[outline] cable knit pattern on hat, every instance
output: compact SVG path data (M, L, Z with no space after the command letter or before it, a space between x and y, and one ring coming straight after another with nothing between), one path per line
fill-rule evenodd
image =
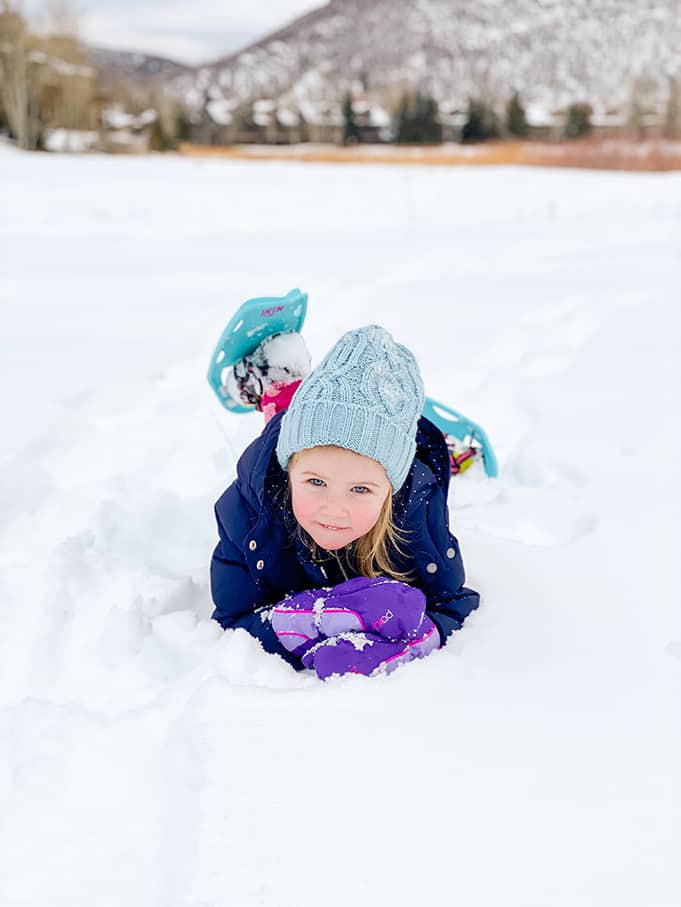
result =
M424 389L416 360L408 349L394 341L390 334L380 326L371 325L345 333L318 366L301 384L283 418L277 446L277 457L284 470L294 452L317 446L337 445L374 459L383 465L395 491L399 490L407 475L416 450L416 426L424 405Z

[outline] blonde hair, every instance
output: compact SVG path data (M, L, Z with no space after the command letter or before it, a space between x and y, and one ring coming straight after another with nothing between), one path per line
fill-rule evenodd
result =
M404 556L402 547L404 532L396 527L393 520L392 495L392 488L387 496L376 522L372 528L355 542L354 552L360 574L368 578L372 578L383 575L405 582L409 582L410 574L398 572L391 562L390 552L393 550Z
M391 550L404 557L405 553L402 547L405 541L406 532L395 525L393 518L393 493L392 487L387 495L377 519L372 528L351 545L359 574L369 579L384 575L403 582L409 582L412 574L399 572L392 563ZM314 540L305 540L315 558L319 558L319 547ZM293 453L288 465L289 472L288 491L290 496L290 469L297 455ZM338 555L334 552L329 553L339 561ZM299 526L300 532L306 534L303 529Z

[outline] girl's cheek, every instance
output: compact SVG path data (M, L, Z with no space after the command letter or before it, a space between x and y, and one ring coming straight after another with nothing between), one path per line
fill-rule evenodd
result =
M315 508L315 503L313 497L302 493L294 493L292 499L292 507L294 515L299 522L303 522L313 515Z

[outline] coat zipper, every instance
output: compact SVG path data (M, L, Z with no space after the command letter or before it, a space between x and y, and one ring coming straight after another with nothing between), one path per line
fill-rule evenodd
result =
M348 577L343 565L342 561L340 556L335 553L337 552L332 552L332 555L336 561L343 576L345 581L347 581Z

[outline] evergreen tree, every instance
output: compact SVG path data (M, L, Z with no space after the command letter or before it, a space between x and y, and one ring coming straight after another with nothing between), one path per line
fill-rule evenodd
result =
M439 119L437 101L431 96L418 92L414 94L405 94L402 98L398 112L395 131L397 144L436 144L442 142L442 127Z
M410 103L408 94L404 94L401 99L397 115L395 129L394 128L396 142L402 144L410 143L411 139L410 134L410 125L411 121L410 114Z
M592 128L591 121L592 109L590 105L583 103L572 103L568 109L566 119L564 130L564 136L567 138L577 138L585 136L590 133Z
M192 128L193 124L188 114L184 109L179 109L177 116L177 139L178 145L183 142L187 142L191 141L192 135Z
M516 92L508 103L506 111L506 127L508 134L522 138L527 138L529 131L525 110L522 104L518 93Z
M420 120L422 136L422 142L426 144L439 144L442 140L442 127L438 117L439 112L437 103L433 97L423 95L421 101L421 113Z
M360 131L355 119L352 98L349 92L344 99L342 111L344 124L343 137L343 141L344 145L355 144L361 142L361 136Z
M496 112L491 106L480 100L471 98L468 107L467 120L462 129L462 142L480 142L500 137L500 126Z

